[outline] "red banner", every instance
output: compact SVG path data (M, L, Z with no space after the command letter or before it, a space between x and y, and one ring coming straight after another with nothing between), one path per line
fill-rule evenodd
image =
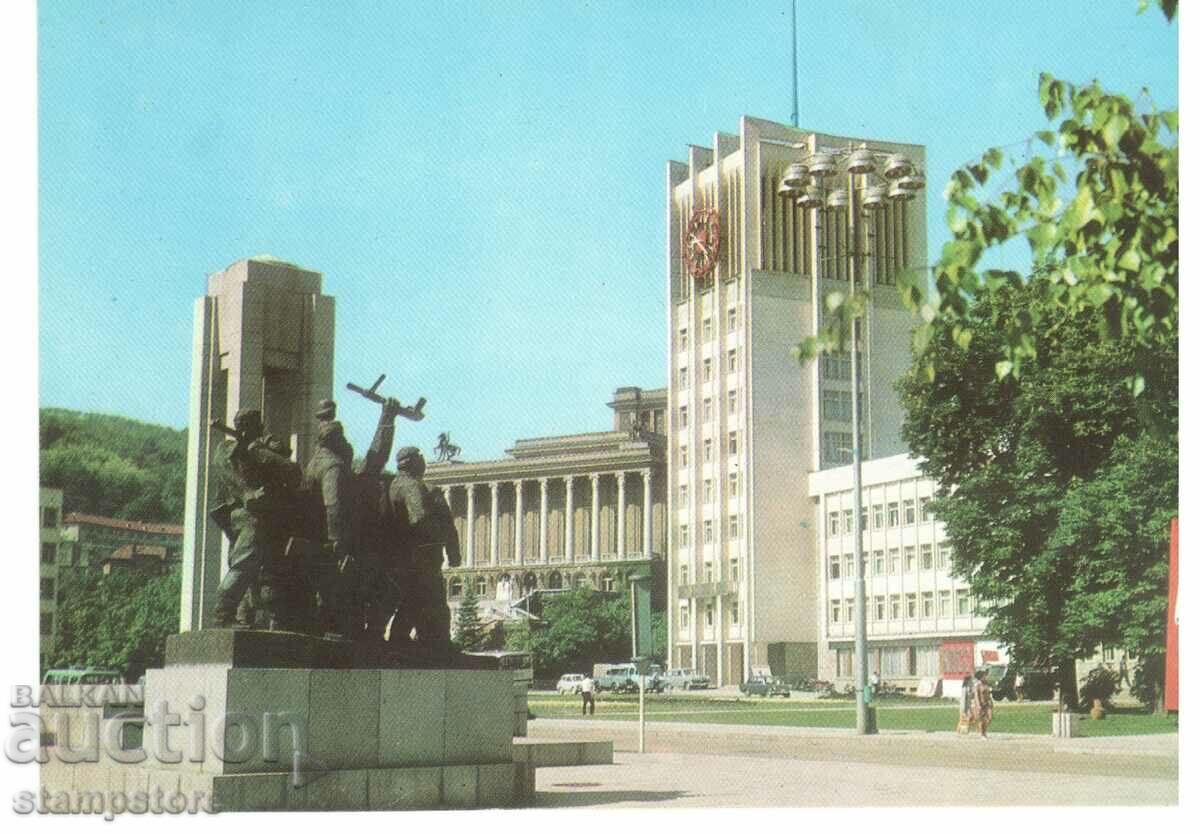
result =
M969 677L974 669L974 642L946 642L939 647L941 674L943 679L964 679Z
M1178 518L1174 518L1171 525L1169 585L1167 620L1167 639L1165 669L1165 709L1178 711L1179 681L1179 648L1177 598L1178 590L1178 567L1179 535Z

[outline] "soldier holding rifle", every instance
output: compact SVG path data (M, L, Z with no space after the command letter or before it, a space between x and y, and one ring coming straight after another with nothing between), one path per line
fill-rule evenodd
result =
M294 508L289 488L294 482L294 464L288 458L269 448L264 437L261 411L243 408L236 416L232 430L216 421L211 426L235 439L224 451L227 476L224 486L228 501L212 512L214 519L230 539L229 568L217 591L215 622L216 627L230 627L234 625L239 602L250 587L258 580L264 565L275 567L280 560ZM284 606L276 594L267 608ZM271 614L278 615L283 611L275 610Z

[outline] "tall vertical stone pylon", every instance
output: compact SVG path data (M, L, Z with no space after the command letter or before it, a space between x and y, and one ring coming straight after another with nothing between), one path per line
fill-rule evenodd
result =
M227 541L208 513L216 505L217 485L212 464L221 447L222 436L208 427L214 418L229 425L240 408L261 408L267 432L288 439L298 462L308 461L316 442L314 412L320 399L331 398L334 354L334 298L321 293L321 274L265 255L237 262L222 271L209 275L206 294L195 303L189 424L180 629L187 632L212 626L216 591L226 566Z

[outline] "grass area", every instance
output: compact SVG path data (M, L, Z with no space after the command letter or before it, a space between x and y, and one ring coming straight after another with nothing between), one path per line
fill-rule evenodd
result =
M713 698L653 696L647 698L647 719L651 721L849 729L855 727L855 708L852 700L799 701L783 699L740 700ZM880 730L953 731L958 719L957 707L944 701L910 698L884 699L876 704ZM1081 715L1080 736L1091 737L1178 732L1178 718L1151 715L1135 710L1115 710L1104 720L1096 721ZM999 703L996 707L991 732L1048 735L1054 707L1048 704L1025 704ZM530 711L538 718L580 718L580 698L530 693ZM638 713L637 696L603 695L597 699L595 719L636 720Z

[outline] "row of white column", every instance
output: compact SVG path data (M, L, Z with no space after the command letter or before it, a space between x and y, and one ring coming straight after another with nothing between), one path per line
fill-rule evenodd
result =
M516 564L527 564L524 555L524 481L519 479L510 482L492 481L485 485L490 488L489 564L499 564L499 490L502 483L513 483L515 490L515 507L514 551ZM475 488L484 484L468 483L461 485L466 491L466 542L462 548L463 566L472 567L478 563L474 552L475 532ZM539 525L539 545L535 563L549 563L548 536L549 496L549 477L537 478L540 488ZM643 524L642 550L645 557L651 556L652 512L652 480L651 469L638 470L643 486L642 520ZM577 561L574 549L574 475L563 478L565 490L565 516L564 557L567 562ZM589 475L591 482L590 560L598 560L600 544L600 501L599 482L602 472ZM625 537L626 481L627 471L613 473L617 484L617 559L626 556ZM450 506L451 492L457 485L441 486L448 505Z

